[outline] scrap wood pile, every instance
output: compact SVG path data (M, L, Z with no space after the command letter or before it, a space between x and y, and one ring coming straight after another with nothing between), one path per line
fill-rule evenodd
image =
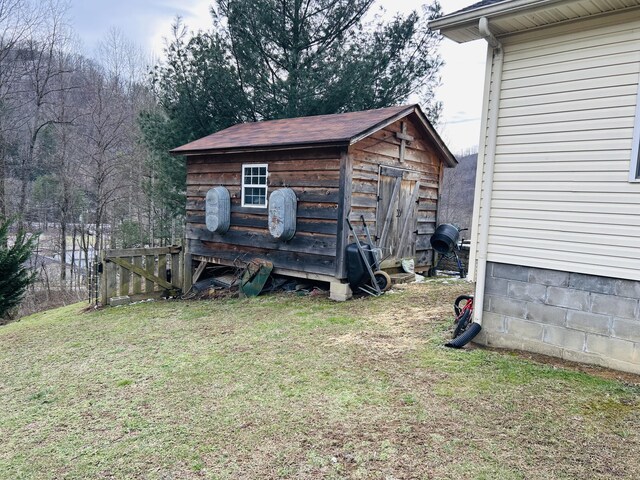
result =
M291 278L273 274L273 264L269 261L261 259L254 259L248 262L236 261L234 266L210 266L205 269L206 278L195 283L183 298L188 299L196 299L240 297L244 296L249 297L257 296L261 294L279 291L293 293L300 295L322 296L328 294L327 290L322 288L317 282Z

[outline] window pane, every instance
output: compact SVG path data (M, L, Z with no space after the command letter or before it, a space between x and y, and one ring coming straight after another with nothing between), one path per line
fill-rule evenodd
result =
M266 189L263 187L245 187L244 192L244 205L251 205L262 206L266 205Z
M246 184L250 184L250 176L245 176L244 179L244 183Z
M260 176L262 177L258 177L258 181L257 183L261 185L266 185L266 176Z
M266 167L260 167L260 175L265 176L266 176Z

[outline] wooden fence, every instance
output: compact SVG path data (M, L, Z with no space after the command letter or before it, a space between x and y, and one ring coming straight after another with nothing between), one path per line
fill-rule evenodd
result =
M178 246L168 247L121 249L103 251L101 258L100 291L100 302L103 306L160 297L179 295L182 285L182 247Z

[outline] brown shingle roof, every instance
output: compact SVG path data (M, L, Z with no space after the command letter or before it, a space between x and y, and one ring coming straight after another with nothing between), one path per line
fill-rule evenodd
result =
M215 153L221 151L233 151L328 145L348 145L407 115L415 113L443 156L443 160L451 167L458 163L424 115L419 105L406 105L379 109L339 114L322 115L238 124L171 150L172 154L192 154Z
M174 149L171 153L183 153L207 150L222 150L242 148L274 147L313 144L347 143L356 136L380 123L405 111L409 113L414 110L414 105L401 106L340 114L322 115L238 124Z

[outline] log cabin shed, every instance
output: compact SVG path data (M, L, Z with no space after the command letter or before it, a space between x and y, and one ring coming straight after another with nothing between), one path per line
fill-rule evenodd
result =
M187 206L185 252L185 290L189 288L195 274L208 264L229 265L260 259L271 261L276 274L331 282L331 297L342 301L351 295L346 279L345 248L352 240L345 217L350 213L359 235L363 233L361 215L386 256L385 267L398 266L402 258L414 258L417 271L427 271L434 263L429 241L435 228L443 168L456 166L456 160L417 104L373 110L239 124L174 149L171 154L186 156L187 178Z

